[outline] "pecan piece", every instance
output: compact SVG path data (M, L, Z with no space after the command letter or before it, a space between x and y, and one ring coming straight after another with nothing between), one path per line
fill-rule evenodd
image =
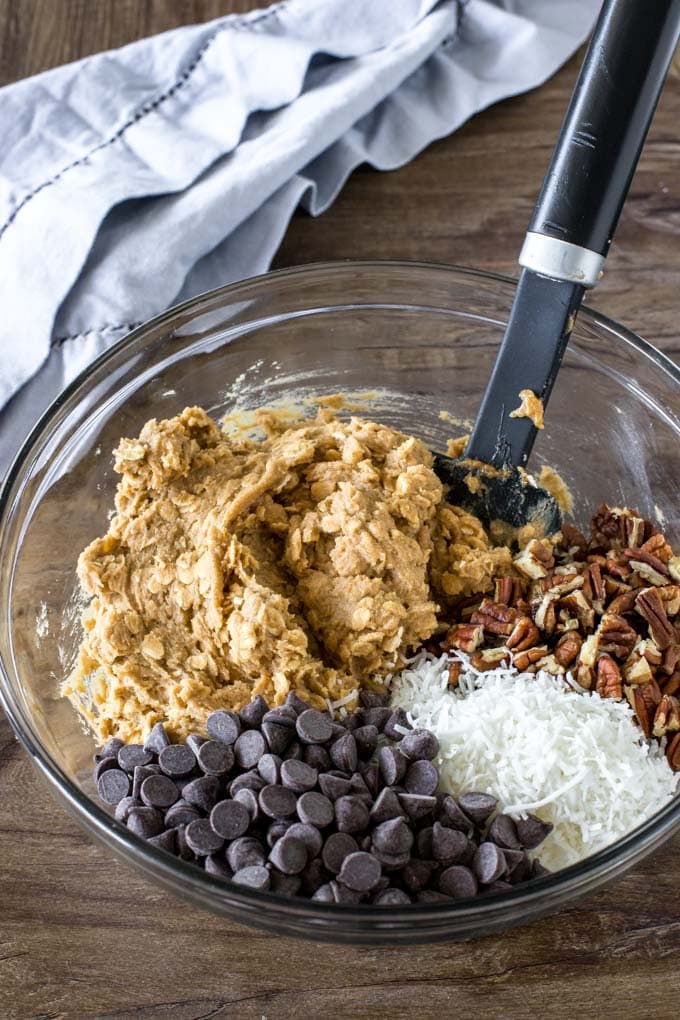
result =
M666 748L666 757L673 771L680 771L680 732L673 739Z
M595 620L595 614L593 609L584 596L582 591L576 590L564 596L560 599L560 606L564 607L571 615L575 615L579 619L579 624L583 632L587 633L593 629Z
M554 632L557 620L556 615L555 600L552 594L548 593L542 597L540 601L536 600L532 605L532 612L535 624L545 634L550 635Z
M638 637L636 632L624 617L609 612L605 612L597 629L600 650L612 654L620 659L624 659L630 654L634 647Z
M475 652L471 657L470 661L473 667L480 672L485 672L496 668L509 661L509 652L503 648L493 648Z
M561 575L553 574L551 577L541 580L540 584L542 593L546 594L549 593L556 597L565 595L576 589L584 587L584 576L575 572Z
M566 669L575 661L578 656L582 646L583 640L579 633L573 630L568 630L560 638L556 646L554 653L557 662Z
M537 579L545 577L555 564L552 545L548 539L533 539L526 546L513 560L514 565L522 574L532 579Z
M658 738L663 737L666 733L680 730L680 701L676 698L672 696L664 694L658 704L653 721L653 735Z
M596 692L602 697L621 699L623 696L622 679L620 670L618 666L611 656L604 654L599 657L597 662L596 673L597 677L596 686Z
M634 589L622 593L615 596L607 607L608 612L618 615L622 615L633 610L637 598L639 589Z
M519 653L536 645L540 638L539 630L529 617L523 615L517 621L506 642L506 647Z
M576 672L576 680L581 687L587 690L591 689L595 680L595 672L593 667L583 662L579 662Z
M669 559L667 566L669 574L673 581L680 583L680 556L672 555Z
M617 514L613 513L607 504L601 504L592 519L591 525L594 541L608 546L620 536L619 518Z
M559 543L562 548L573 555L577 553L584 553L587 548L587 541L584 535L577 528L570 524L562 524L561 537Z
M671 675L676 671L680 663L680 643L674 643L665 650L662 666L662 669L666 674Z
M644 542L640 548L640 552L654 556L667 565L673 553L672 549L661 533L657 532Z
M547 645L541 645L513 654L512 664L520 672L526 671L530 666L539 661L548 654L548 649Z
M680 584L668 584L658 590L658 594L664 605L665 610L668 617L674 617L680 613Z
M508 636L512 631L519 614L517 610L505 604L493 602L488 599L484 599L478 609L472 615L470 619L471 624L482 626L486 632L496 635Z
M640 549L632 550L627 548L623 554L629 562L631 568L635 570L639 576L654 586L663 586L668 583L669 573L665 564L655 556L645 553Z
M680 669L670 676L661 686L663 694L672 695L676 695L680 690Z
M515 589L514 579L510 577L503 577L501 578L496 578L494 582L495 588L495 592L494 599L496 603L501 603L509 606L512 603Z
M623 668L623 675L627 684L639 686L648 684L654 679L650 665L643 656L632 655L625 662Z
M640 591L636 598L635 607L638 613L647 621L650 635L659 649L663 651L673 643L676 637L675 630L667 615L664 603L660 596L659 591L655 588L645 588Z
M655 713L656 707L644 694L646 687L625 687L625 694L635 714L637 720L642 729L645 736L648 738L652 735L652 720Z
M599 563L590 563L585 569L582 576L583 591L586 598L600 603L600 610L606 596L606 591Z
M455 624L448 631L442 643L442 648L446 651L456 648L470 655L479 648L483 640L484 633L482 627L471 624Z
M458 686L463 665L459 660L454 660L449 664L448 675L448 684L449 688L454 688Z

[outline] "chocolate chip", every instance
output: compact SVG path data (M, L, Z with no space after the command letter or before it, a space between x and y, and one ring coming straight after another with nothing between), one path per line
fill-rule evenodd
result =
M205 855L204 862L204 868L207 873L223 879L232 879L233 875L233 871L226 863L220 853Z
M235 757L234 752L231 747L215 739L207 741L201 745L196 756L200 768L206 775L224 776L233 768Z
M364 725L354 730L353 735L359 754L363 757L370 757L377 747L379 735L377 727L373 725Z
M282 819L294 814L297 804L295 794L290 790L280 785L272 784L263 787L259 793L259 800L260 808L264 814L271 818Z
M96 764L93 773L95 784L97 784L103 772L111 769L118 768L118 764L117 757L113 756L109 756L101 759Z
M334 817L334 807L330 799L322 794L314 791L302 793L297 803L297 813L300 821L313 825L320 829L324 828L332 822Z
M186 842L186 829L183 825L176 827L176 852L178 857L183 860L192 862L196 862L198 859Z
M229 785L229 792L232 797L241 789L250 789L258 793L266 784L265 780L256 770L250 770L234 778Z
M418 729L404 735L399 744L399 748L403 755L411 761L424 760L430 761L435 758L439 751L439 743L435 735L429 731L424 729Z
M158 848L174 855L176 852L176 833L175 829L170 829L160 833L159 835L151 837L146 842Z
M342 777L327 773L318 776L318 784L323 794L333 801L350 793L351 787L350 780Z
M161 722L157 722L151 730L144 744L144 750L149 751L157 755L166 747L170 745L170 740L166 732L165 728Z
M125 797L130 793L130 781L125 771L115 768L111 768L104 771L101 775L97 783L97 790L100 798L106 803L112 805L116 805Z
M345 856L338 878L339 882L356 891L367 892L375 888L381 877L381 864L369 853L359 851Z
M264 715L268 712L269 708L265 700L262 696L259 695L248 704L243 707L239 712L239 717L243 726L250 728L257 728L261 726Z
M128 829L141 838L146 839L159 835L164 829L162 814L156 809L149 807L137 807L130 810L127 820L127 825Z
M155 765L149 765L147 766L136 766L133 773L132 796L136 798L140 798L141 786L145 779L151 776L161 774L160 768Z
M326 883L318 888L312 895L312 900L316 902L335 903L335 898L330 883Z
M270 883L270 876L268 870L262 866L248 866L234 873L232 881L237 885L241 885L263 891L269 889Z
M304 711L309 709L310 705L300 698L295 691L290 691L286 698L285 705L295 711L296 715L300 714Z
M493 820L489 828L488 838L502 848L515 849L520 849L521 845L514 820L509 815L499 814Z
M468 793L461 796L459 802L459 806L464 813L468 817L479 827L483 826L495 809L498 802L496 798L490 795L481 793Z
M397 888L388 888L377 895L373 900L374 905L386 907L389 906L397 906L410 904L412 901L407 893Z
M184 826L200 817L199 810L182 798L173 804L168 810L165 815L165 825L169 827Z
M316 890L329 881L330 876L319 857L311 860L300 875L301 883L300 889L303 895L311 897Z
M448 902L453 898L437 890L425 889L416 894L416 901L420 903L439 903Z
M120 822L124 823L126 822L130 812L133 808L141 806L141 802L137 799L131 796L126 796L121 799L116 806L114 814L115 818Z
M531 874L531 878L538 878L546 876L552 873L551 871L540 863L539 859L534 859L532 863Z
M235 712L228 710L218 710L211 713L208 717L206 723L206 728L209 736L213 739L229 745L233 745L241 732L241 721L239 717Z
M260 758L257 764L257 771L267 785L275 785L280 783L280 770L282 762L280 756L269 753L265 753Z
M185 830L186 841L191 850L198 856L203 856L215 853L221 849L224 843L223 837L215 831L211 821L205 818L200 818L188 824Z
M353 890L336 880L331 880L330 884L335 903L340 904L355 904L360 903L365 894Z
M439 822L435 822L432 831L432 857L443 865L448 866L460 862L464 857L468 847L468 837L459 830L443 826Z
M384 734L392 740L399 741L404 737L406 731L410 731L412 727L403 708L396 708L392 713L385 724L383 730Z
M464 813L452 796L446 794L441 799L439 806L439 819L443 825L465 832L469 836L473 835L474 825L470 818Z
M398 795L399 803L404 810L408 817L414 820L418 820L432 813L436 807L436 797L412 793L404 793Z
M197 734L189 734L185 742L196 756L202 744L206 742L206 738Z
M315 826L304 823L294 823L287 829L287 834L303 842L308 852L308 859L311 860L321 853L324 841L320 831Z
M161 751L158 758L158 763L163 773L171 777L179 777L187 775L193 770L196 765L196 757L191 748L184 744L171 745Z
M283 754L283 760L303 760L303 746L298 740L292 740Z
M394 854L377 849L375 846L371 846L371 851L381 864L384 870L391 871L400 871L408 864L410 857L409 850Z
M400 802L398 795L390 787L385 787L379 794L370 810L370 818L371 824L378 824L387 820L399 817L404 817L406 813Z
M280 772L281 778L281 783L286 787L298 793L303 793L314 788L316 786L318 775L317 771L302 761L296 760L287 760L282 763Z
M256 838L246 836L235 839L226 850L227 861L232 871L236 872L246 867L264 865L266 858L266 854L263 846Z
M506 871L506 860L502 850L494 843L486 841L481 843L475 853L472 867L476 876L481 883L488 885L499 879Z
M354 795L347 795L336 799L334 807L337 827L340 832L347 833L354 833L359 832L367 828L369 824L369 810L366 804L361 798Z
M183 799L193 806L207 812L210 811L215 804L219 794L219 783L215 776L203 776L191 781L184 786L182 792Z
M331 873L335 874L339 873L345 858L358 850L358 845L355 839L347 833L338 832L330 835L324 845L321 853L322 861L325 866Z
M426 826L418 832L416 839L416 848L418 856L423 859L432 859L433 855L433 826Z
M308 856L307 848L304 842L287 832L275 843L270 852L269 859L271 864L284 874L289 875L299 874L307 864Z
M411 764L406 773L404 780L404 786L409 793L430 796L436 791L438 784L439 777L437 769L430 761L424 760L419 760Z
M266 840L267 846L271 849L278 839L282 837L294 823L292 820L279 819L272 822L268 827L266 833Z
M98 761L110 757L116 758L120 749L124 746L124 742L118 738L112 737L104 744L95 757Z
M457 865L444 870L439 878L439 889L442 893L457 899L477 896L478 884L474 874L468 867Z
M506 849L502 851L506 860L509 876L509 880L513 885L521 883L529 879L533 874L532 862L525 852ZM518 858L514 857L518 854Z
M379 793L381 786L379 768L377 762L372 761L367 763L360 762L359 767L365 783L372 797L375 798Z
M362 798L370 809L373 802L373 798L367 786L363 777L360 773L356 772L350 777L350 790L352 794L359 796Z
M409 852L414 842L414 834L402 817L381 822L372 832L373 844L376 850L392 855Z
M386 786L393 786L401 781L405 777L408 763L397 747L385 746L380 748L378 755L378 764L382 778Z
M354 772L357 768L358 760L357 744L353 734L345 731L343 735L332 744L329 749L329 754L332 762L338 769L350 772Z
M316 769L319 773L331 769L332 764L327 750L321 746L312 744L303 746L303 759L305 763Z
M526 849L533 849L540 845L544 840L552 831L554 827L551 823L542 821L540 818L532 814L528 814L525 819L518 819L515 823L517 834L521 845Z
M141 784L140 793L141 799L147 806L162 809L166 809L175 803L179 798L179 792L174 782L168 777L161 774L148 776Z
M120 748L118 752L118 762L121 769L128 772L132 772L137 765L147 765L152 762L153 758L151 751L146 751L141 744L127 744Z
M268 747L271 752L278 755L282 755L292 740L294 731L289 726L283 725L273 722L263 722L262 731L266 738Z
M383 707L387 705L389 695L385 692L378 692L367 690L362 690L359 695L359 702L362 707L366 708Z
M391 718L393 714L389 707L373 707L364 710L361 714L362 724L366 726L375 726L379 733L383 731L386 724ZM397 739L400 739L400 735Z
M246 806L235 800L222 800L215 805L210 814L210 824L215 832L223 839L230 841L244 835L250 826L251 816Z
M234 801L238 802L244 806L248 812L251 823L255 822L260 816L260 812L258 795L254 790L243 788L236 791L233 797Z
M400 874L400 877L404 885L412 892L417 892L424 888L429 882L435 867L434 862L417 859L413 858L405 865Z
M481 892L482 894L504 892L512 889L512 885L508 882L503 880L496 880L484 888Z
M270 890L277 894L291 897L297 895L301 886L301 879L299 875L286 875L273 868L269 871L270 877Z
M333 731L332 721L330 716L315 709L307 709L298 716L296 723L296 731L301 741L306 744L317 744L324 743L331 738Z

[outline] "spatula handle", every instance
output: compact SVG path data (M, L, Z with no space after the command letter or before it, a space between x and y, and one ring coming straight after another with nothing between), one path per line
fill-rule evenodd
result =
M680 33L680 0L605 0L570 102L519 260L522 266L545 275L590 287L597 283Z

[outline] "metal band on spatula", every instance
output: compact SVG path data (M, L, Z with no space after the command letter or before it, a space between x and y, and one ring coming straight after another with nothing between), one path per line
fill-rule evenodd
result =
M588 48L519 258L522 269L504 337L463 458L455 459L435 454L435 469L448 490L449 502L466 508L488 524L496 519L516 527L532 522L549 534L560 529L561 517L556 501L544 490L528 483L517 469L526 466L537 432L533 417L511 417L520 402L519 391L528 390L545 409L586 289L597 284L680 33L680 0L605 0Z

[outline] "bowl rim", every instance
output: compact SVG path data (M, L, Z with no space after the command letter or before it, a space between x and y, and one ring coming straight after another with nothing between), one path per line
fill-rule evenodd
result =
M310 931L310 937L341 934L343 927L377 922L371 930L378 940L395 935L422 922L449 917L454 924L472 920L479 928L511 907L524 906L527 919L531 918L531 904L542 914L582 892L580 879L589 878L591 888L624 869L632 857L632 864L680 827L680 796L676 795L661 810L613 844L568 867L496 895L383 910L369 904L347 905L323 904L240 887L209 874L144 842L133 834L71 780L44 749L20 706L14 703L6 666L0 657L0 702L19 740L41 772L74 811L79 821L109 846L128 859L141 857L148 872L159 873L176 885L176 893L199 892L200 905L209 907L207 896L216 893L215 904L228 906L220 892L246 909L267 908L319 922L319 927ZM270 271L207 291L178 304L140 324L97 357L51 402L20 446L0 487L0 538L6 518L11 509L10 496L20 472L61 407L106 363L133 346L151 330L160 328L208 300L216 303L247 287L262 287L287 278L331 273L386 272L397 269L442 273L516 286L516 277L460 265L413 260L371 259L315 262ZM648 341L602 313L584 306L578 313L636 349L680 385L680 367Z

